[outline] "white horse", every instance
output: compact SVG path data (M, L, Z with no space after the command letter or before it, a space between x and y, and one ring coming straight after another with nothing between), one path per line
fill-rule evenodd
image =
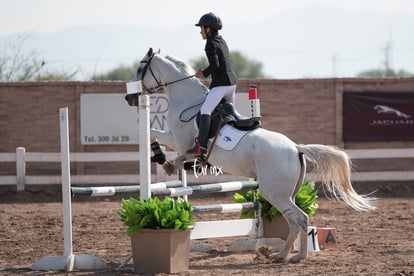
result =
M306 168L306 159L314 164L316 174L329 192L338 199L341 199L357 211L366 211L375 209L371 201L375 199L364 195L358 195L353 188L350 181L350 160L345 152L330 146L316 144L308 145L298 145L284 135L260 127L247 133L232 151L225 150L210 143L208 147L213 147L209 159L210 164L222 166L223 171L228 173L257 179L260 191L264 198L281 212L289 224L290 232L282 250L276 255L276 261L285 261L296 237L300 232L300 247L297 255L293 256L289 261L298 262L307 257L307 238L308 216L296 206L293 199L304 179ZM164 57L150 49L140 63L135 79L141 80L144 93L165 92L169 97L169 109L167 118L168 132L152 129L150 138L155 139L182 154L175 161L176 167L182 167L185 159L194 159L185 152L193 145L197 132L195 128L193 118L190 122L181 118L191 116L184 113L197 114L208 90L198 79L192 77L195 72L186 63L171 56ZM136 105L138 94L129 94L126 98L130 105Z

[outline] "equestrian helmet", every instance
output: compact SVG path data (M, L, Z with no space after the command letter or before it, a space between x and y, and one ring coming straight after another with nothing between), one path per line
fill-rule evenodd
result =
M195 26L199 27L200 26L204 26L209 27L216 30L221 30L223 26L220 17L215 14L211 12L206 14L205 14L201 17L199 21Z

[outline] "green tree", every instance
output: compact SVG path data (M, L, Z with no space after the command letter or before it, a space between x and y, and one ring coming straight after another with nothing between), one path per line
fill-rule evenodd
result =
M395 71L391 69L386 70L384 69L373 69L369 70L363 71L357 74L357 77L366 78L376 78L395 77L413 77L414 75L414 74L404 70Z
M244 56L239 52L230 52L230 58L235 71L238 77L243 78L257 78L264 77L262 70L263 65L259 62L249 59ZM138 66L138 61L129 66L121 65L105 73L94 76L91 80L125 80L123 81L131 80L135 74ZM200 57L195 59L190 60L190 65L196 70L204 68L208 65L207 59L204 55Z
M259 62L248 58L244 56L240 53L240 52L236 51L230 53L230 58L235 71L238 77L243 78L260 78L264 77L264 73L262 71L263 67L262 63Z
M261 78L265 76L263 72L263 66L260 62L250 59L246 57L237 51L230 52L230 57L234 71L239 78ZM206 68L208 64L207 58L204 56L203 56L190 60L190 63L195 70Z
M192 59L191 59L189 63L196 71L199 70L206 68L208 65L208 61L206 57L204 56L200 56L200 57Z
M52 71L46 70L48 71L43 72L37 76L34 80L39 81L48 81L53 80L57 81L58 80L63 81L67 81L74 80L76 75L78 71L67 72L63 70L59 72L60 71Z
M121 65L113 69L106 73L95 76L91 79L96 80L125 80L123 81L131 80L135 74L136 71L138 66L138 62L136 62L129 67L124 65Z
M58 72L55 70L48 69L47 62L41 58L39 53L35 50L30 51L28 54L23 51L23 46L26 40L29 38L30 34L26 34L19 37L13 42L7 41L3 47L2 55L0 57L0 81L4 81L8 82L13 81L27 81L50 80L73 80L78 71L69 72L64 71Z

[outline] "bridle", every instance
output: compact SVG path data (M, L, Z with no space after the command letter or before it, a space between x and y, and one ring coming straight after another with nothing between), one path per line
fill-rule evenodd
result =
M180 79L169 82L166 82L163 84L158 80L153 71L151 67L151 63L153 58L155 55L155 53L151 55L151 56L148 60L144 60L140 61L141 64L145 64L142 70L141 80L143 89L147 91L150 95L151 94L161 91L166 87L169 85L194 77L196 75L191 75ZM144 85L143 80L148 70L148 68L153 78L156 82L157 84L156 86L151 88L147 87ZM137 77L140 70L141 66L139 66L137 70Z

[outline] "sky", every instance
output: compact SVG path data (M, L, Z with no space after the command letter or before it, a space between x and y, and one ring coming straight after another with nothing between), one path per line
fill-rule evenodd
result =
M154 0L150 1L134 0L6 0L0 0L0 36L5 36L17 33L53 33L68 28L92 25L135 25L155 27L174 30L179 27L186 26L193 26L204 13L213 11L221 17L225 26L241 24L259 24L269 18L285 11L302 8L312 5L325 5L339 9L344 9L356 11L374 11L386 14L395 14L402 13L414 16L414 0L254 0L210 0L206 1L184 0L168 1ZM202 43L195 45L199 50L202 55ZM243 50L243 45L233 45L237 49ZM259 60L265 63L267 69L273 70L265 61ZM246 39L250 39L255 34L247 34Z
M319 4L324 4L340 8L344 8L362 11L370 10L388 13L396 13L401 12L414 14L414 0L253 0L210 0L206 1L184 0L171 1L167 0L154 0L150 1L132 0L13 0L0 0L0 34L8 34L16 32L51 32L70 27L94 24L140 24L168 28L172 28L188 24L195 24L194 20L199 18L204 13L213 10L228 24L247 23L257 23L284 10Z

